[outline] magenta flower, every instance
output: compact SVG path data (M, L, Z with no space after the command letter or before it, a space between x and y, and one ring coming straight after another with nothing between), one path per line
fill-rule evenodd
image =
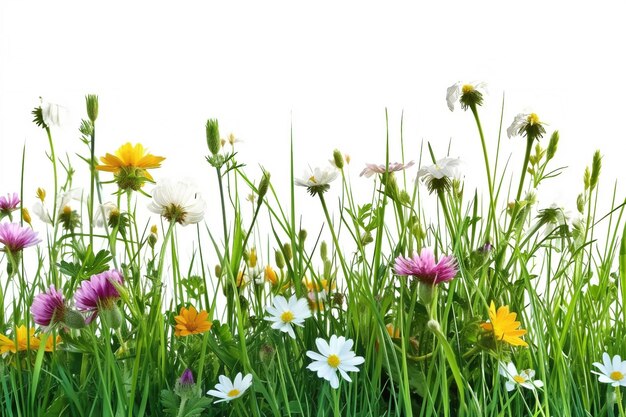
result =
M96 318L99 312L116 310L115 302L119 299L120 295L118 291L113 284L113 282L123 285L123 278L120 272L116 270L109 270L93 276L87 281L83 281L81 285L77 290L74 296L76 307L80 310L91 314L86 320L86 324L90 323Z
M65 315L67 308L63 294L55 289L54 285L52 285L47 292L42 293L36 296L32 303L31 310L35 323L42 326L53 326L56 324L64 321Z
M13 211L19 208L20 200L18 194L14 192L13 195L7 194L7 196L0 196L0 214L7 215Z
M194 379L193 374L191 370L187 368L182 374L180 378L179 379L179 383L183 386L190 386L194 384Z
M4 223L0 225L0 243L4 244L4 250L9 252L15 254L28 247L36 245L42 241L38 237L38 233L29 228L23 227L16 223Z
M367 178L369 178L375 174L383 174L387 172L394 172L401 171L405 169L409 168L414 165L414 161L411 161L406 164L398 163L389 163L388 167L384 164L378 165L376 164L366 163L366 167L364 168L360 174L360 176L364 176Z
M434 285L452 280L455 276L457 272L457 265L454 256L445 256L437 262L431 249L423 248L420 255L414 254L412 258L405 258L402 256L398 256L395 261L394 270L395 274L405 276L413 276L422 283Z

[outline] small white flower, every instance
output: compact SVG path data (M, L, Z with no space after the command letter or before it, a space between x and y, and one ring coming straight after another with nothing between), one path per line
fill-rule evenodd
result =
M330 183L336 179L338 175L337 170L333 167L329 167L325 169L315 168L314 170L304 173L303 178L299 179L295 179L295 184L299 186L307 187L308 192L313 196L327 191L330 187Z
M436 164L423 167L417 172L417 178L424 177L424 181L428 181L433 179L452 178L458 178L462 175L460 168L463 164L459 158L451 158L447 157L437 161Z
M107 203L102 204L97 208L94 220L97 227L103 227L108 221L113 211L118 211L118 207L114 203L110 202L105 202Z
M70 212L76 209L73 205L72 201L82 201L83 195L83 190L80 188L75 188L64 193L58 198L56 212L58 218L67 208ZM44 204L41 200L37 200L33 208L34 213L43 223L52 224L52 216Z
M292 325L296 325L302 327L305 319L311 316L307 300L303 298L298 299L293 294L288 301L282 296L276 296L273 300L273 305L269 305L265 308L271 316L264 319L273 322L271 326L273 328L288 333L291 338L295 339L295 334Z
M389 163L388 167L383 164L378 165L376 164L366 163L366 166L359 175L369 178L375 174L383 174L387 172L395 172L403 170L409 168L414 165L414 161L411 161L406 164L400 163Z
M539 116L535 113L520 113L515 116L513 123L507 128L507 135L509 139L515 136L523 136L527 137L529 134L534 138L542 137L546 130L542 126L544 123L540 121Z
M505 385L507 391L512 391L518 385L531 390L535 390L537 388L542 388L544 384L541 380L534 380L535 371L531 369L528 369L518 372L515 365L510 361L508 364L500 363L499 367L500 369L500 374L508 378Z
M613 387L622 386L626 386L626 361L622 361L620 355L615 355L612 359L606 351L603 355L603 363L595 362L592 364L600 370L600 372L592 371L591 372L599 376L599 382L611 384Z
M252 385L252 374L247 374L244 378L241 372L235 376L234 382L232 381L224 375L219 375L219 383L216 385L214 390L209 390L206 394L219 398L215 403L226 401L230 401L243 395L246 390Z
M460 97L464 94L479 90L480 89L485 89L486 84L481 82L482 83L463 83L459 81L453 85L447 88L447 92L446 97L447 104L450 111L454 111L454 105L458 102ZM477 102L476 104L481 104ZM481 97L482 95L478 96Z
M306 368L318 373L317 376L331 382L331 387L335 389L339 387L339 380L337 374L338 371L344 380L352 382L347 372L359 372L357 365L364 363L364 358L356 355L352 350L353 340L349 339L346 340L343 336L332 335L328 343L322 338L316 338L316 344L319 352L307 351L306 355L314 361Z
M56 104L48 103L42 103L41 107L42 111L42 115L44 123L49 127L57 126L57 127L61 126L62 122L66 117L66 111L65 107Z
M170 179L159 182L152 192L152 201L147 208L153 212L161 215L169 221L174 220L180 224L185 225L197 223L203 220L206 203L202 198L198 188L191 182L179 180L168 180Z

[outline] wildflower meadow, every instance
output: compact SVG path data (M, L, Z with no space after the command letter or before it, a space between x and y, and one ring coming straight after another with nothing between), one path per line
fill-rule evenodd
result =
M604 212L598 208L603 153L589 155L588 167L569 167L580 171L580 183L560 185L578 190L575 213L554 205L542 206L535 196L546 182L559 183L562 168L553 162L561 143L558 130L545 122L550 115L502 111L499 130L484 132L480 116L485 97L482 83L456 83L441 93L455 117L471 119L476 125L468 135L482 151L481 189L466 188L463 157L425 142L419 154L392 153L390 143L404 138L384 138L370 145L380 149L381 159L356 168L356 173L371 184L369 193L354 192L351 157L330 148L324 165L304 167L293 163L294 136L290 162L260 168L239 158L236 136L221 133L218 119L199 120L197 141L206 141L206 152L178 162L139 142L98 141L98 121L108 115L96 95L86 95L83 121L75 132L80 153L60 156L54 151L62 108L44 101L31 112L46 147L2 158L25 158L31 152L46 152L53 188L24 189L25 169L6 182L16 188L0 191L0 417L245 416L626 416L626 247L623 196L614 195ZM168 163L182 168L191 163L206 167L207 179L161 178L158 169ZM303 229L296 196L302 196L324 222L322 230ZM514 159L500 153L500 142L510 140L525 143L525 153ZM289 192L279 195L272 178L289 178ZM72 166L84 166L88 175L75 177ZM207 190L208 177L217 187ZM207 222L208 211L218 222Z

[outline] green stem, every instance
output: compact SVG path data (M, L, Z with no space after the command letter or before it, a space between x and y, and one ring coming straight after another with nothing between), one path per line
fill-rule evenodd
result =
M88 212L89 218L89 231L90 245L93 252L93 237L94 205L95 174L95 122L92 127L91 141L90 152L91 156L90 161L90 187L89 208ZM107 219L104 217L104 221L106 224Z
M341 248L338 239L334 230L324 197L322 193L318 193L322 205L326 220L330 229L333 240L335 247L336 252L339 258L344 276L351 295L352 293L352 287L350 277L346 263L340 248Z

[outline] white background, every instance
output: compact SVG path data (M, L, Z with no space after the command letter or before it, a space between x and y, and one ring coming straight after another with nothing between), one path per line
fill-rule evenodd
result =
M399 125L403 110L406 159L418 159L421 142L430 141L438 156L444 156L451 140L451 156L460 156L466 161L468 186L473 187L485 182L480 144L471 114L460 111L450 112L445 103L446 88L458 80L487 82L489 91L481 113L491 153L495 151L502 97L505 93L504 129L518 112L533 110L548 124L548 133L557 128L562 137L554 166L571 167L539 199L544 208L554 202L572 208L582 187L582 173L596 148L603 150L602 196L610 200L614 181L624 175L625 74L624 49L626 30L621 2L436 2L313 2L101 2L0 2L0 194L19 190L19 170L22 147L26 145L25 206L32 207L36 186L51 188L51 167L44 161L48 146L44 131L33 126L30 112L42 99L66 106L70 114L63 128L53 130L58 155L70 154L76 167L83 168L74 153L86 154L76 132L81 118L85 118L84 95L92 92L100 96L100 114L97 123L97 155L112 152L127 141L144 143L153 154L167 156L163 168L153 173L156 179L168 176L194 177L203 185L211 217L219 213L213 172L207 167L204 125L207 118L218 118L223 137L232 131L240 140L238 161L245 162L253 179L260 176L259 164L268 169L278 190L287 199L290 130L293 126L296 176L308 166L325 165L335 147L350 155L353 184L366 190L363 201L371 196L371 181L357 177L365 162L384 163L385 109L389 111L391 161L399 160ZM508 139L503 135L503 162L512 154L510 166L519 172L525 141ZM311 202L303 189L299 190L300 201ZM624 198L624 188L618 184L618 201ZM87 186L85 178L78 177L75 184ZM320 212L317 203L307 208Z

